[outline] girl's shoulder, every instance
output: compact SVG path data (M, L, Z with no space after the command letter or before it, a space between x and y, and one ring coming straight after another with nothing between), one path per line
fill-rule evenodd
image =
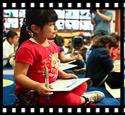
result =
M27 45L32 47L32 46L37 44L33 42L29 39L24 42L23 43L21 46L27 46Z
M37 45L30 40L29 39L27 40L21 44L20 48L18 49L30 49L28 50L37 49L35 48L39 49L37 47L39 46Z
M56 43L52 40L49 40L47 41L51 44L55 44Z
M48 40L51 47L52 46L57 47L57 46L53 40Z

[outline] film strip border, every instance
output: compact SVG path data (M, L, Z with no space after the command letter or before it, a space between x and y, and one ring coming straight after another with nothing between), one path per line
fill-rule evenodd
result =
M36 107L38 108L32 107L28 108L22 107L16 108L18 107L3 107L1 111L3 113L38 113L36 112L41 113L101 113L99 112L108 113L125 113L125 107L109 107L87 107L83 106L85 107L44 107ZM52 3L54 2L46 3L41 2L39 3L32 2L30 3L24 3L26 2L18 3L15 2L11 3L4 2L1 4L3 9L18 9L23 8L21 9L32 8L65 8L76 8L80 9L85 8L107 8L105 9L111 8L115 9L120 8L125 8L125 3L121 3L117 2L113 3L105 2L107 3L93 3L89 2L85 3L80 2L76 3L70 3L72 2L64 3L63 2L57 3Z
M23 107L21 108L14 108L16 107L10 108L5 108L5 106L2 110L2 113L125 113L125 108L113 107L115 108L111 107L112 108L106 107L101 107L103 108L99 107L94 108L96 107L87 107L83 106L85 107L76 107L78 108L72 107L66 107L68 108L64 107L57 107L59 108L53 107L47 107L43 108L45 107L37 108L39 107L35 108L34 107L28 108Z
M125 3L119 2L121 3L115 2L117 3L110 2L112 3L105 2L107 3L89 3L91 2L85 3L80 2L78 3L70 3L72 2L64 3L51 3L53 2L49 3L41 3L43 2L39 3L32 2L30 3L24 3L26 2L20 3L8 3L4 2L3 4L2 2L2 8L19 8L17 9L22 8L108 8L106 9L111 8L109 9L114 8L125 8Z

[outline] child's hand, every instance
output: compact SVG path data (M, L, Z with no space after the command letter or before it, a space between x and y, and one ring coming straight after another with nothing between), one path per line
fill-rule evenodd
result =
M83 60L83 56L82 58L81 54L77 54L79 55L75 55L75 59L78 60Z
M65 78L69 78L76 79L78 77L74 74L67 74L66 73Z
M36 88L36 92L37 91L39 95L52 95L53 93L51 90L52 88L50 84L48 89L47 87L46 87L44 83L39 83Z

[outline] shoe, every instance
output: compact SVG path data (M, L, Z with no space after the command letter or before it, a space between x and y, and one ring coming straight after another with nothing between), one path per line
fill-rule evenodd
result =
M105 98L105 94L103 92L99 91L89 91L91 92L87 92L82 95L84 97L88 98L90 102L96 102L100 101Z

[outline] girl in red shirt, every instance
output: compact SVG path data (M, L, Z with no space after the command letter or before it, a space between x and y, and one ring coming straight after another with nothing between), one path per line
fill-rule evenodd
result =
M117 47L113 48L111 54L110 55L113 61L118 60L120 60L120 35L115 33L112 33L111 36L115 38L117 42Z
M49 83L51 83L57 80L57 78L61 78L66 79L71 78L75 78L77 77L73 74L69 74L62 71L58 69L58 49L54 42L48 40L48 38L53 38L56 36L57 30L55 23L56 22L58 18L56 12L53 10L36 10L32 9L34 10L26 10L26 29L30 34L31 38L23 39L24 41L20 45L16 53L16 62L14 74L14 78L16 82L16 90L15 92L18 98L22 93L27 92L30 90L34 90L39 94L39 98L38 105L72 105L76 106L81 105L86 103L92 99L96 101L100 100L100 99L104 98L104 94L100 92L88 93L90 94L83 95L85 92L87 88L87 83L84 83L78 87L71 91L67 92L60 92L56 93L51 91L51 86L47 87L46 86L44 82L45 82L45 68L47 67L48 69ZM45 96L49 96L50 98L49 100L45 98Z

